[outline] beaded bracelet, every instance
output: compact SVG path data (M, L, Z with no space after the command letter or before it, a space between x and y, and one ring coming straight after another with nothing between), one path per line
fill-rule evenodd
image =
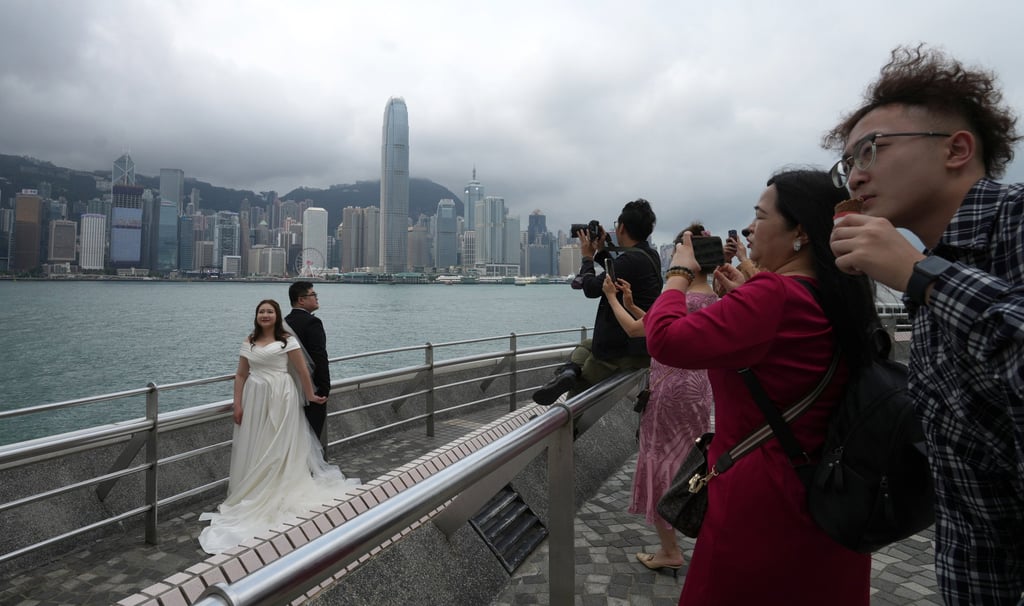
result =
M695 279L695 273L690 268L683 266L672 266L667 271L665 275L666 280L669 278L676 276L681 276L686 278L692 283Z

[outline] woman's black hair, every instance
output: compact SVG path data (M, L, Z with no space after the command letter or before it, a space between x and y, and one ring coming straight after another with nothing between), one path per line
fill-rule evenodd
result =
M273 331L275 340L282 342L282 348L286 347L287 343L287 337L291 335L285 331L283 327L283 318L279 304L274 299L264 299L257 304L256 311L254 318L254 330L249 336L250 347L254 347L256 338L261 334L261 328L258 321L258 314L260 307L265 304L269 304L275 309L276 317Z
M816 295L835 332L838 344L852 371L861 368L871 361L875 347L871 329L879 325L872 284L866 276L855 276L842 272L836 265L830 242L835 205L846 197L847 191L835 188L827 172L808 169L783 170L769 179L767 185L777 188L778 209L790 228L802 227L811 248L814 269L819 286Z

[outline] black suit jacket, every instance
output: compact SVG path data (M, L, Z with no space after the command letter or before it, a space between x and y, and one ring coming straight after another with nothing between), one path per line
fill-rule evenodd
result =
M293 308L285 319L295 332L297 337L311 357L314 365L312 380L317 395L328 396L330 389L330 379L325 331L321 320L303 309Z

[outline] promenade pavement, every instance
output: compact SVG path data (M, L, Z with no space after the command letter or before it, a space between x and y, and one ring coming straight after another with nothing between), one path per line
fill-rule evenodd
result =
M205 558L196 541L202 525L197 514L209 506L160 520L161 544L154 546L144 544L141 530L110 535L103 540L74 547L53 563L0 580L0 604L14 606L109 605ZM635 455L605 482L599 492L578 510L575 522L576 570L576 605L675 605L685 578L685 566L675 578L669 571L649 571L633 557L635 553L657 544L657 536L641 517L627 513ZM873 555L871 606L941 604L935 581L930 530ZM497 418L501 413L490 412L437 422L435 438L424 437L421 427L375 441L373 448L354 448L338 462L348 475L371 480ZM549 604L546 542L515 571L492 605ZM688 558L692 554L693 540L681 540Z
M658 543L657 535L641 516L627 513L631 498L632 479L636 463L635 455L603 484L599 492L578 510L575 521L575 604L586 606L676 606L685 578L686 566L680 570L676 579L669 570L650 571L635 559L635 552L656 550ZM872 555L871 606L942 604L935 579L932 529L892 545ZM492 606L548 604L548 546L546 542L515 571L506 587L493 602ZM694 540L679 535L687 562L692 555Z

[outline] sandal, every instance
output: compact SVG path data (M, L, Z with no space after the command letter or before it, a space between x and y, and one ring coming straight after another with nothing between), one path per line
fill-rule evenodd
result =
M678 571L682 566L682 564L675 565L664 563L660 561L655 561L656 555L644 552L636 553L636 559L649 569L656 571L665 568L672 570L674 578L678 578Z

